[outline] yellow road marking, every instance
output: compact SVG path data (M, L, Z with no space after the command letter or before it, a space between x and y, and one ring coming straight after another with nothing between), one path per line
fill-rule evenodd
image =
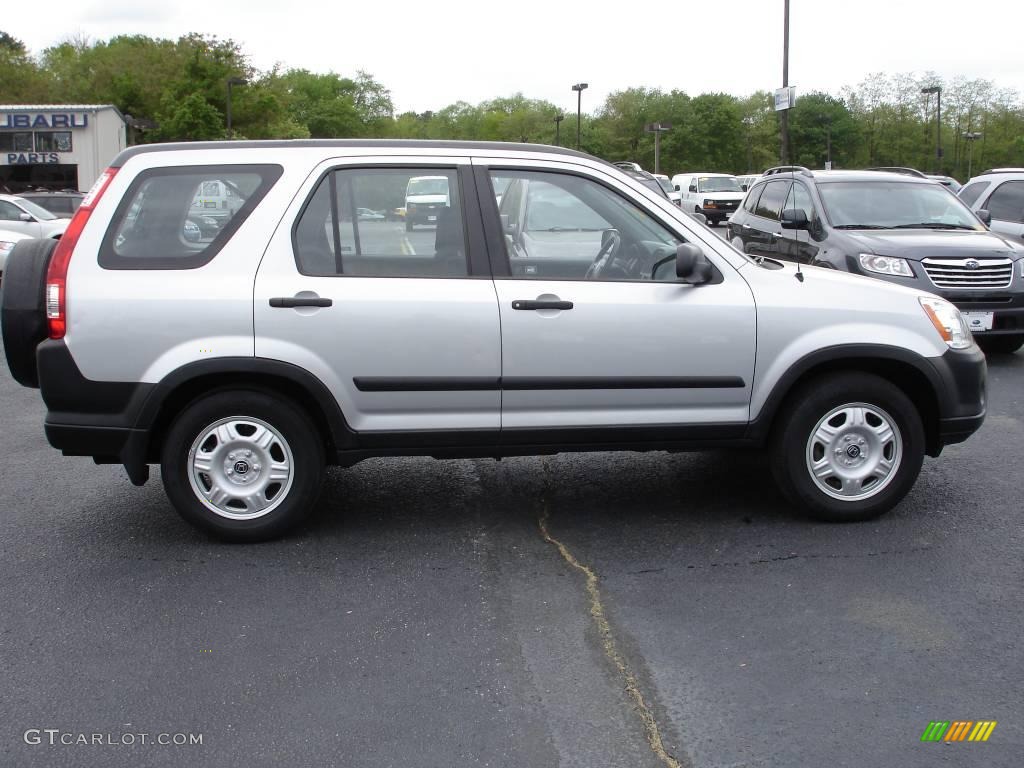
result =
M584 574L591 616L597 628L605 654L617 670L627 694L633 702L641 719L647 741L657 758L668 768L681 768L681 764L671 755L665 749L658 725L644 698L637 679L630 669L620 651L611 629L602 601L597 577L591 568L579 562L567 548L550 534L548 523L550 515L546 495L538 523L543 539L557 548L564 560L571 566Z

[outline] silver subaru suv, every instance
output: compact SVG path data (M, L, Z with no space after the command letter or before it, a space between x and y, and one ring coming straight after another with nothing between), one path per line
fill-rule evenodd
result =
M970 436L985 419L985 361L955 306L927 292L828 270L747 257L638 181L591 156L552 147L493 143L334 140L152 145L125 150L95 184L59 241L24 241L10 255L0 307L8 366L18 383L39 388L47 408L45 435L64 454L124 465L131 482L142 485L157 463L167 495L184 518L226 540L254 541L280 535L300 522L315 506L326 465L350 466L368 457L414 455L453 458L549 454L566 451L676 451L725 446L765 447L779 485L793 504L817 518L844 521L875 517L896 505L913 486L924 458ZM402 208L411 178L446 179L448 195L434 222L409 230L403 223L358 212ZM185 224L213 182L238 203L220 227L186 237Z

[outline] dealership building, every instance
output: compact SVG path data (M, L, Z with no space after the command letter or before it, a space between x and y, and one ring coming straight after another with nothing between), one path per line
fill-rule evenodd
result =
M118 109L111 105L0 105L0 191L15 193L31 189L79 190L87 191L116 155L126 147L126 120Z

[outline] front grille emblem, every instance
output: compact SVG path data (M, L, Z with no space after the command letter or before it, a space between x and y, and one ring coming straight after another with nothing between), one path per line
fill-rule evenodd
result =
M977 269L980 265L979 261L975 259L968 259L964 264L965 268L968 269L973 270Z

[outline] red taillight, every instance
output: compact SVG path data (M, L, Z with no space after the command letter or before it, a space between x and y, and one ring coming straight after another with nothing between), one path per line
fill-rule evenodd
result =
M60 339L64 337L67 329L66 301L66 278L73 251L94 207L117 172L117 168L109 168L100 176L84 199L59 240L49 264L46 277L46 308L49 327L49 335L51 339Z

